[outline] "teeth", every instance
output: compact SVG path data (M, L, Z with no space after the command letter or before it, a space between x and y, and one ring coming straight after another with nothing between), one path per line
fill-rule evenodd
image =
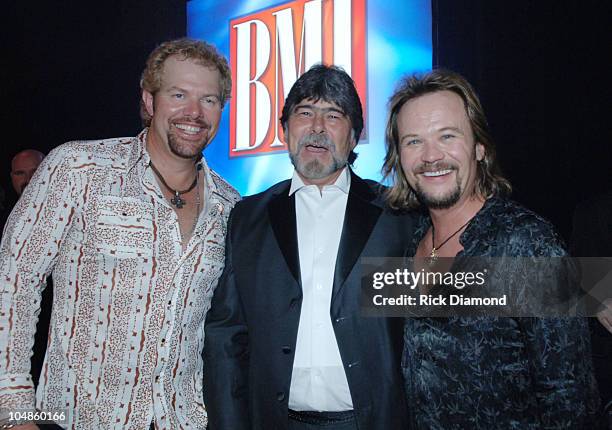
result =
M451 169L445 169L447 170L443 170L431 172L423 172L423 175L427 177L433 177L442 176L447 174L451 172Z
M175 124L175 127L187 132L190 133L196 134L196 133L200 132L201 128L196 126L192 126L183 124Z

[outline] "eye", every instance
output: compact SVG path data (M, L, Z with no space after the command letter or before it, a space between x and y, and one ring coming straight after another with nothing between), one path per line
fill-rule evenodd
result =
M184 94L182 93L176 93L172 94L172 97L176 99L182 99L184 98Z
M330 112L329 114L328 112L327 118L330 120L338 120L342 118L343 116L342 114L335 112Z
M218 105L219 103L219 99L215 96L207 96L203 98L203 103L208 106L214 107Z
M307 118L311 117L313 115L311 111L307 110L299 110L295 112L296 115L300 117Z
M421 142L420 141L419 139L407 139L402 142L403 147L404 146L410 146L415 145Z
M453 134L447 134L449 133L442 135L441 138L443 140L447 140L451 139L455 137Z

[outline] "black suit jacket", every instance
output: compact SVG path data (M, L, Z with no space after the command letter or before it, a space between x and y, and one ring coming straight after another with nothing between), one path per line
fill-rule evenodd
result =
M284 181L262 193L245 199L237 204L230 215L226 247L226 267L215 292L205 325L204 368L204 396L211 430L266 429L286 429L288 425L288 400L302 298L294 196L289 196L290 181ZM384 209L376 190L378 184L364 181L353 173L336 264L330 314L347 378L358 423L360 429L401 429L407 427L407 406L402 386L401 361L403 318L367 318L360 315L360 257L401 256L414 230L410 216L392 214Z

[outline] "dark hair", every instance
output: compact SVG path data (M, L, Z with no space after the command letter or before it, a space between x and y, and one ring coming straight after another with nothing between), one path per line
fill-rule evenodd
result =
M220 99L222 107L230 95L232 85L231 76L231 72L226 59L223 55L219 53L215 47L203 41L187 38L181 38L164 42L153 50L148 57L145 68L142 74L140 85L142 89L154 94L160 90L163 70L166 60L172 56L176 56L183 60L191 60L205 67L218 70L220 74L220 86L221 90ZM141 118L144 126L150 126L152 117L148 112L142 99L140 105Z
M301 75L292 87L285 101L280 121L284 131L286 131L287 122L296 105L306 99L311 99L315 102L319 100L335 104L349 117L356 141L359 141L363 126L363 114L361 102L352 79L341 67L317 64ZM355 151L350 152L347 163L352 164L357 157Z
M449 91L455 93L462 99L474 137L475 142L483 145L485 154L482 161L478 162L477 173L474 192L485 198L489 198L495 195L503 195L511 193L511 186L508 180L503 177L496 159L494 143L490 135L487 121L480 101L474 89L464 77L452 71L441 69L435 69L427 73L420 75L416 74L404 78L401 82L389 101L389 111L385 137L387 151L383 168L384 178L393 177L393 186L387 189L387 199L390 206L396 209L414 208L420 206L417 198L406 178L401 166L397 118L402 107L410 100L428 94L443 91Z

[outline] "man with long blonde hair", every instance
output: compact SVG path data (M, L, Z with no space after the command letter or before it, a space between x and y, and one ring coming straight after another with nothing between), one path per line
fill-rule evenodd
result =
M390 100L386 135L387 149L384 172L395 181L387 194L389 205L402 209L422 208L424 214L418 222L413 242L406 253L435 265L439 257L453 259L451 270L461 271L471 263L470 257L505 257L507 262L520 257L565 257L567 253L560 239L547 221L507 198L511 185L501 174L495 160L495 150L480 101L470 84L458 74L443 70L434 70L426 74L411 76L402 81ZM405 327L403 367L406 393L413 415L415 427L420 429L441 428L499 429L520 428L591 428L597 404L586 321L582 318L502 318L491 313L476 317L450 313L447 318L407 318ZM525 285L524 279L518 280L523 288L536 288L540 285ZM551 272L561 280L567 273Z

